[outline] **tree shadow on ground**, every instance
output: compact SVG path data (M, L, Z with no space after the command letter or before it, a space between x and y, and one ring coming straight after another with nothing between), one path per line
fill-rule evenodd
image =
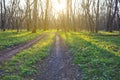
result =
M70 47L70 49L74 57L74 62L81 67L83 72L84 80L107 80L105 79L112 80L118 80L119 78L120 73L119 71L120 61L119 63L120 59L120 58L111 52L103 48L101 48L91 42L87 41L83 38L80 37L80 35L67 35L67 39L68 43L67 43Z

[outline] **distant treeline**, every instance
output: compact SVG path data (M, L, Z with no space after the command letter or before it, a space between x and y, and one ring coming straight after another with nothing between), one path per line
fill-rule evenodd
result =
M65 10L61 11L56 14L55 13L54 4L56 3L51 2L54 0L0 0L0 29L4 31L7 29L15 30L18 32L23 29L26 29L27 31L31 31L34 33L35 33L37 29L47 30L50 29L60 29L66 31L79 31L84 30L92 32L97 32L100 30L105 30L111 32L115 30L120 31L120 0L66 0L66 6ZM58 0L58 3L61 4L63 3L63 0Z

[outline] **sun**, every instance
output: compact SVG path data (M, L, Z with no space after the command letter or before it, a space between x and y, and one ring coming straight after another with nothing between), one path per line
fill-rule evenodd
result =
M54 7L56 7L56 11L59 12L66 10L65 9L65 5L62 3L59 4Z
M58 2L54 3L54 8L55 12L60 13L60 12L64 12L66 9L66 5L65 0L60 1L62 2Z

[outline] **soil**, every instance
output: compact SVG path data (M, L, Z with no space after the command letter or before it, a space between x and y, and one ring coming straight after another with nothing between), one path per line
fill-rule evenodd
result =
M39 72L38 71L37 75L33 76L35 77L35 80L81 80L82 76L81 75L81 71L77 66L73 64L73 59L71 55L70 54L70 50L69 52L68 48L65 43L63 39L62 41L62 39L57 33L56 36L52 45L51 48L49 57L43 60L41 64L40 64L38 68Z
M37 38L36 39L25 42L13 47L5 49L1 51L0 52L0 62L8 61L10 58L21 51L30 47L34 44L41 40L42 38L43 40L43 36L44 38L46 34L43 34Z

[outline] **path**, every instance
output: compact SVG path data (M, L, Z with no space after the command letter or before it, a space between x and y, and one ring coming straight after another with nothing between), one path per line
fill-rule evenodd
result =
M42 62L44 63L40 64L42 65L39 69L40 71L35 79L36 80L81 80L81 76L80 72L77 67L73 64L72 63L72 57L70 55L64 42L59 35L56 35L54 43L53 43L49 58L48 58Z
M39 41L44 37L45 37L46 34L44 34L34 40L31 40L27 42L19 44L19 45L12 47L14 48L5 49L2 51L0 51L0 62L2 62L8 60L13 56L19 52L27 48L31 47L31 46Z

